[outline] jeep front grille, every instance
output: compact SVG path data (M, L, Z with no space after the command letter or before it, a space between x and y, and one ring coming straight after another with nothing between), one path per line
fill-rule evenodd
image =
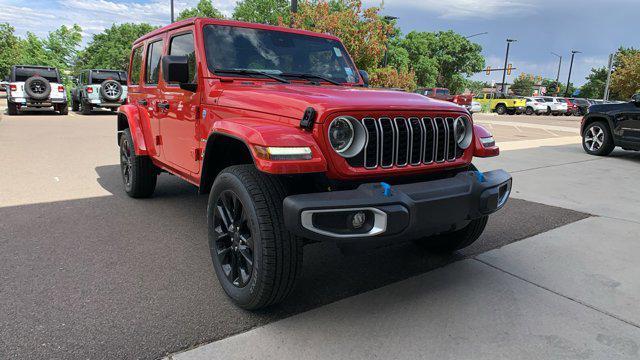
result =
M464 150L458 147L455 141L453 129L454 118L450 117L407 117L383 117L377 118L367 117L362 119L362 123L365 128L367 137L364 149L361 154L347 161L353 166L369 169L411 166L449 161L453 161L462 156Z

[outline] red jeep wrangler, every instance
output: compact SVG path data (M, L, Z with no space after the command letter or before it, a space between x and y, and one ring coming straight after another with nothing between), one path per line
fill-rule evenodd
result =
M482 234L488 215L502 208L510 194L511 176L502 170L479 173L471 163L473 156L495 156L499 152L490 133L472 123L471 115L461 107L409 93L368 88L368 75L358 70L339 39L328 35L258 24L197 18L178 22L145 35L134 43L129 67L127 104L119 107L117 132L125 192L136 198L152 196L160 172L172 173L199 187L200 192L210 194L207 213L210 251L215 272L225 292L241 307L254 310L280 301L291 291L301 271L303 244L314 241L329 241L346 244L413 240L435 250L452 251L468 246Z

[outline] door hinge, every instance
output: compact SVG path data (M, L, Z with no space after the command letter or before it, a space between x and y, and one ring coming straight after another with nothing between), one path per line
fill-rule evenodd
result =
M155 138L155 144L158 145L162 145L162 139L160 135L157 135Z

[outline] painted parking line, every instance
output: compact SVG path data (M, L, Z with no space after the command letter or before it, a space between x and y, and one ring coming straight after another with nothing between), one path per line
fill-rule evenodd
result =
M538 139L526 140L508 141L502 142L498 141L497 144L501 151L519 150L526 149L541 147L546 146L557 146L575 144L581 144L581 136L567 136L565 137L559 137Z
M522 122L502 121L486 120L482 119L478 119L474 121L479 124L498 125L518 127L531 128L546 130L557 131L570 132L574 133L579 132L579 128L575 127L567 127L563 126L549 125L530 123Z

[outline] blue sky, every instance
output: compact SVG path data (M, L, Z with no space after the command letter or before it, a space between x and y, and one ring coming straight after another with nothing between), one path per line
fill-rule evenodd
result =
M563 83L567 79L570 49L583 51L576 56L572 78L573 83L582 84L591 67L606 65L608 55L622 45L640 48L640 0L613 0L607 1L585 0L540 0L536 1L522 0L385 0L383 13L400 17L399 24L404 33L414 30L423 31L453 30L468 35L485 31L490 33L472 39L483 46L483 53L491 67L501 67L504 60L505 40L508 36L519 40L511 48L510 62L518 69L513 76L523 72L555 78L557 67L557 58L549 53L553 51L564 56L560 79ZM16 28L18 34L23 35L29 30L41 36L61 25L77 23L83 27L85 40L114 22L147 22L158 25L167 24L169 17L169 0L0 0L0 22L8 22ZM232 12L236 0L214 0L214 5L228 15ZM177 11L187 6L193 6L198 0L175 0ZM473 77L482 80L501 80L499 75L487 76L482 73ZM379 5L380 0L364 0L366 5Z

